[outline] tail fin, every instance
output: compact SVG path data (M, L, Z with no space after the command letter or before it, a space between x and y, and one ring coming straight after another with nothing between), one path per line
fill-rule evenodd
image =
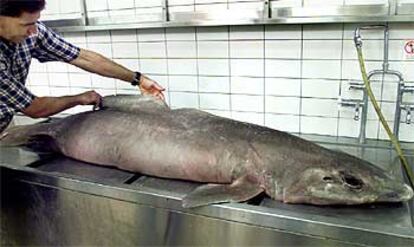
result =
M48 123L38 123L38 124L19 126L12 127L7 129L0 134L0 146L26 146L33 142L36 136L42 135L43 136L48 136L53 137L49 127L52 124Z

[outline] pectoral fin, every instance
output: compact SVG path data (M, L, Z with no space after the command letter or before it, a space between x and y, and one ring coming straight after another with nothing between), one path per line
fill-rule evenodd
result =
M254 197L264 191L264 189L260 187L260 185L256 179L248 176L244 176L234 181L232 184L211 184L203 185L198 187L184 198L182 204L184 208L190 208L207 205L215 203L230 202L240 202L245 201Z

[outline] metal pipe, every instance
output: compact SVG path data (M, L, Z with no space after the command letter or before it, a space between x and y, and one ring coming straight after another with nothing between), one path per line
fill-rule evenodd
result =
M397 97L395 114L393 131L395 136L398 138L399 132L399 126L401 114L402 93L402 89L404 86L402 73L393 70L389 70L389 28L387 23L383 25L372 25L360 27L356 28L354 35L354 41L357 48L362 47L362 43L361 30L369 30L383 28L384 30L384 47L383 51L384 55L382 67L382 70L375 70L371 71L368 75L369 81L375 75L379 74L383 75L387 74L396 76L399 80L398 82ZM367 111L367 107L363 107L361 115L361 120L359 140L360 144L365 142L366 132ZM364 89L363 102L364 106L368 106L368 98Z

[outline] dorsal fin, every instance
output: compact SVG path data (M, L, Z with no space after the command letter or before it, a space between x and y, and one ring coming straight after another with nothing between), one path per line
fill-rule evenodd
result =
M103 109L107 109L111 110L134 113L135 112L141 112L143 111L148 112L169 111L170 109L167 104L163 101L156 98L152 96L142 95L112 95L103 97L102 102Z

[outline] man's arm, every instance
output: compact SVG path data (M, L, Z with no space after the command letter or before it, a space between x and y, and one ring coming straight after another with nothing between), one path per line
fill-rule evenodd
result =
M102 76L119 79L128 82L133 82L136 73L132 71L117 63L95 52L89 50L81 49L78 57L69 63L87 71L98 74ZM164 96L162 92L164 88L154 81L143 75L142 74L140 82L140 88L143 94L151 94L163 100L164 100Z
M26 115L33 118L38 118L47 117L65 110L72 107L79 105L99 105L101 101L100 95L93 91L89 91L84 93L76 95L71 96L53 97L36 97L33 101L31 105L22 111Z

